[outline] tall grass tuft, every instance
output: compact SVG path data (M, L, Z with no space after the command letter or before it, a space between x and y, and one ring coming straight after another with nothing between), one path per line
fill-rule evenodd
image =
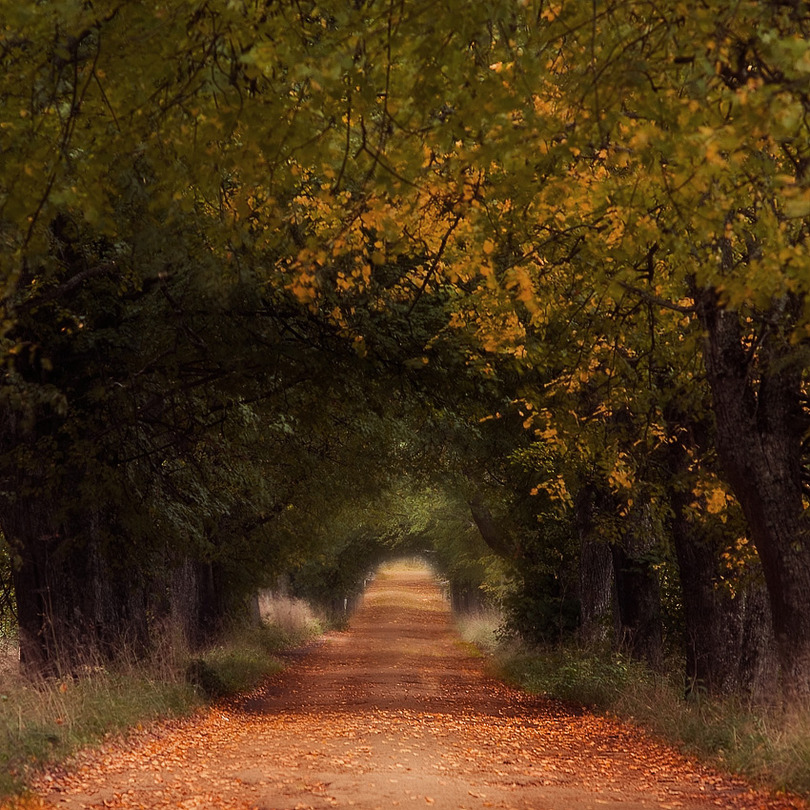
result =
M483 608L479 610L460 613L454 615L456 627L463 641L476 647L484 654L493 654L499 646L499 635L502 622L502 615L496 608Z
M271 591L262 591L259 596L259 609L266 644L276 644L278 649L285 649L303 644L324 632L324 621L316 615L311 606L306 601Z

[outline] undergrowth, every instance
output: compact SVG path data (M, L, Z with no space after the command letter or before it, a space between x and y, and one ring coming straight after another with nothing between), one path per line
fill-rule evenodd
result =
M810 796L810 708L775 706L732 697L721 699L698 693L686 698L682 678L654 674L645 665L614 653L570 647L561 649L531 650L505 645L496 652L496 665L505 679L529 691L588 706L632 721L650 730L656 735L731 772L741 774L759 784Z
M657 674L641 663L605 649L571 646L540 648L530 648L503 638L500 632L500 617L495 613L456 616L456 622L463 639L478 646L490 659L499 676L522 689L608 713L646 728L657 736L730 772L743 775L756 783L810 797L810 706L784 706L731 697L722 700L697 691L686 699L681 665L675 662L667 675Z
M168 643L148 662L119 661L115 666L92 663L70 677L32 680L21 676L11 651L0 662L0 797L16 794L24 788L27 778L43 766L63 760L81 747L98 743L110 734L120 733L153 720L188 714L210 701L248 689L283 667L276 654L305 643L321 632L319 623L299 606L288 607L288 615L280 619L268 610L262 612L264 622L256 628L232 628L217 645L191 655ZM276 613L284 609L277 600Z

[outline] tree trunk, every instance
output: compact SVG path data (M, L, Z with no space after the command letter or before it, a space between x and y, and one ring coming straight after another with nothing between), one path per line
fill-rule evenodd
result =
M148 642L146 586L125 564L114 564L100 550L95 526L89 525L82 535L54 523L52 506L41 500L34 502L19 498L3 505L0 525L16 559L13 575L20 639L20 656L23 669L32 674L54 674L108 661L125 652L142 653Z
M673 539L679 568L685 627L686 677L687 693L696 689L717 695L743 693L753 694L761 689L772 655L770 620L765 589L755 577L751 583L739 585L734 593L719 581L720 555L722 551L698 524L685 517L682 503L673 503Z
M77 564L75 559L67 559L64 551L65 539L63 529L52 522L53 506L41 498L35 506L18 496L9 504L5 504L0 519L2 530L15 558L12 576L15 594L20 642L20 659L23 670L31 675L52 675L69 668L77 646L75 626L68 633L68 625L75 625L75 617L82 614L80 598L84 600L86 587L85 582L75 592L73 601L68 597Z
M493 552L506 559L514 558L514 550L505 531L498 524L486 505L480 492L476 492L468 502L472 518L484 541Z
M20 648L20 660L23 670L32 674L46 674L48 662L52 659L53 640L48 621L48 586L44 577L47 549L44 543L31 544L20 539L19 520L10 519L7 514L2 521L3 533L9 543L15 560L12 569L12 580L15 596ZM31 531L39 535L42 528L32 527L24 536L30 536Z
M648 507L638 507L633 509L627 519L627 530L621 542L612 545L612 553L619 626L618 645L634 658L646 661L653 669L660 669L663 661L663 638L659 580L649 555L656 543Z
M749 352L743 345L738 313L721 307L713 290L703 290L696 298L699 316L705 331L705 362L716 416L718 452L728 478L749 523L752 539L760 557L767 589L783 684L787 692L810 690L810 527L804 514L801 478L802 442L807 426L801 399L801 372L797 363L787 364L788 347L767 326L757 349L755 369Z
M738 598L744 599L744 604L740 609L742 613L742 636L739 645L740 658L738 668L740 684L743 691L762 698L773 698L773 685L778 677L777 656L773 634L768 594L763 582L758 580L744 587Z
M734 583L734 590L723 583L720 576L723 553L745 528L739 515L726 515L726 522L705 512L700 518L689 512L694 499L689 470L692 458L687 448L698 454L714 431L707 420L699 425L680 418L678 431L673 431L668 447L668 468L673 480L685 483L669 487L672 538L678 564L684 617L684 645L686 657L686 691L703 690L716 695L739 693L754 694L762 688L767 673L774 669L774 649L765 589L760 567L746 573L744 581Z
M454 613L465 614L471 613L482 609L483 603L481 592L477 587L468 583L459 583L455 582L450 584L450 597L451 607Z
M593 487L587 485L582 488L575 505L575 523L580 545L578 594L580 606L580 637L586 643L606 641L610 634L610 616L612 611L613 581L612 553L609 544L599 537L596 525L596 511L599 507L597 501L598 495Z
M222 631L227 617L228 607L220 566L213 562L204 562L187 559L172 570L170 575L169 616L172 625L182 638L183 642L193 650L201 649L212 642Z

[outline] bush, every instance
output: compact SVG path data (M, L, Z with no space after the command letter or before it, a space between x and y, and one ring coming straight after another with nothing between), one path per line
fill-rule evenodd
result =
M642 665L618 654L583 654L580 650L565 648L551 648L541 651L506 645L501 648L499 665L504 678L531 692L542 693L568 701L602 709L615 709L623 694L631 688L636 689L640 683L646 684L650 674Z

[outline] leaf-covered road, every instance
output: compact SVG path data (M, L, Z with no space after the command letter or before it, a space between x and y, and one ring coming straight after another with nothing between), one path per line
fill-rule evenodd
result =
M489 678L454 633L447 607L428 570L401 564L380 570L348 632L334 634L256 693L188 720L162 724L79 758L66 772L44 776L36 786L44 808L255 808L281 810L312 808L524 808L558 810L577 808L781 808L805 806L751 791L747 786L697 765L649 739L636 728L593 715L573 713L561 705L526 696Z

